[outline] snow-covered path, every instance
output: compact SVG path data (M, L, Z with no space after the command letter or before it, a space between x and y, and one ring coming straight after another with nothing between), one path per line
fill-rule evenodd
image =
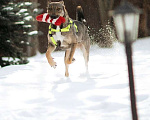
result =
M91 49L89 67L89 74L85 74L84 64L84 60L79 50L75 54L76 61L70 66L70 77L65 79L64 74L64 69L65 69L63 61L64 52L57 52L53 53L54 58L57 63L57 68L55 69L51 68L48 64L46 60L45 55L38 55L29 59L30 63L26 65L10 66L0 69L0 120L131 120L131 115L129 95L128 78L126 62L126 58L123 45L115 44L115 47L110 49L102 49L92 45ZM134 42L134 52L133 52L135 80L136 86L137 101L139 117L139 120L150 120L150 79L150 38L143 39L145 40Z

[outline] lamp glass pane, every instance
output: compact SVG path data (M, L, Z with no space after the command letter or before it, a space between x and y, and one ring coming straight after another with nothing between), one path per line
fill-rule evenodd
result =
M127 33L129 39L127 39L131 41L129 42L135 41L137 39L138 31L139 17L139 15L137 14L126 14L124 15L125 25L125 29Z
M136 40L138 36L139 24L139 14L135 14L134 17L134 32L132 37L134 37L131 39L135 41Z
M117 34L119 41L124 42L124 29L123 16L121 14L117 14L119 15L115 15L114 18L113 16L116 28Z
M133 37L134 29L135 31L134 26L134 14L125 14L124 17L125 25L125 29L128 39L125 39L129 42L131 42Z
M125 25L125 29L126 31L131 33L132 31L133 33L134 27L133 29L134 25L134 14L125 14L124 17Z

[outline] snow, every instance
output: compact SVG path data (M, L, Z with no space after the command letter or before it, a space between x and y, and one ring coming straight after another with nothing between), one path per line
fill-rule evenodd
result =
M37 9L35 9L32 11L36 13L40 10L36 8Z
M18 21L20 22L16 22L13 24L24 24L24 21Z
M6 7L3 9L9 11L13 10L13 7Z
M27 34L29 35L37 35L38 33L38 31L32 31Z
M33 26L29 25L23 25L23 27L27 28L31 28Z
M131 120L131 114L129 94L128 77L126 62L126 57L123 45L118 43L115 43L114 47L109 49L105 48L106 49L99 48L96 46L92 46L91 48L89 66L89 74L85 73L84 60L80 51L78 50L76 51L75 56L76 61L71 65L69 69L70 73L70 77L66 78L64 75L64 52L54 52L52 55L57 63L57 68L55 69L51 68L47 62L45 55L38 54L37 56L29 58L30 63L26 65L17 65L5 67L0 69L0 120ZM137 101L139 120L150 120L150 113L149 115L150 107L150 73L150 38L145 38L145 39L136 41L133 45L133 52L134 68L135 82Z
M20 6L25 6L23 5L30 6L32 5L32 2L23 2L25 3L21 3Z
M26 9L20 9L19 13L23 13L29 11Z
M30 21L33 17L32 16L28 16L23 19L26 21Z
M24 4L28 6L32 5L32 2L25 2Z

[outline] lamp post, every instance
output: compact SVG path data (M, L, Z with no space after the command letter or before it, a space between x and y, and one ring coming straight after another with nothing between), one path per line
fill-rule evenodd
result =
M112 12L112 13L114 20L118 37L120 41L121 42L125 44L126 54L127 58L128 70L129 79L130 95L131 105L132 115L132 119L134 120L138 120L137 110L136 103L135 87L134 84L133 66L132 59L132 43L137 39L138 33L139 20L139 16L141 12L140 10L136 8L132 5L124 0L119 7Z

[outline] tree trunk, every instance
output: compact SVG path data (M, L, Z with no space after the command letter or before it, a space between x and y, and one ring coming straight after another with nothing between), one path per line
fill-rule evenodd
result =
M108 24L108 20L109 22L111 18L110 18L109 14L108 14L110 10L112 10L114 4L114 0L97 0L99 8L99 12L102 25L104 27Z
M111 17L109 15L109 11L112 10L112 9L114 5L114 0L97 0L97 1L99 8L98 8L100 16L101 22L101 28L99 32L100 36L100 40L98 41L98 45L101 47L112 47L113 41L116 40L116 36L113 28L111 24L112 23L111 21Z
M142 9L142 13L140 17L139 26L139 38L146 37L148 36L148 26L147 28L148 22L148 10L150 5L150 1L148 0L142 0L144 1L140 0L129 0L129 2L130 2L135 6L141 9Z
M148 5L147 0L144 0L143 2L142 9L143 7L143 12L140 18L140 22L139 29L140 27L139 36L140 38L145 37L149 36L148 35L147 21L148 17Z
M43 34L39 36L38 37L38 49L40 53L45 53L47 49L48 41L47 39L48 29L49 24L45 23L38 22L38 30L42 32ZM43 13L46 13L47 9L46 11L47 4L47 0L41 1L43 0L38 0L38 4L39 2L40 4L39 8L42 9L43 9Z
M2 58L2 54L0 54L0 67L3 63Z

